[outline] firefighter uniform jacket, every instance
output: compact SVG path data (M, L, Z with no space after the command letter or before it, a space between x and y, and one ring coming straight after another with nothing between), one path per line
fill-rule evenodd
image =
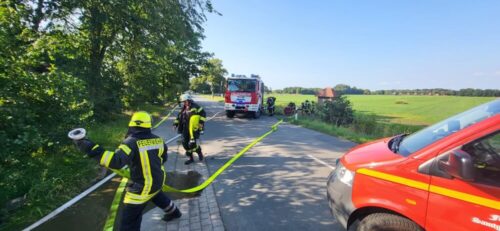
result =
M190 125L191 119L192 116L197 115L199 116L199 123L203 125L206 120L206 114L203 108L197 104L193 102L192 101L188 107L184 106L178 114L177 117L174 122L174 126L176 126L179 134L183 134L184 137L189 137L191 133L192 134L196 134L194 136L189 138L192 139L198 138L199 134L198 130L194 131L192 131L192 129L198 127L196 126L192 126Z
M101 165L107 168L116 169L120 169L126 165L130 167L130 179L132 181L127 188L127 192L125 196L124 203L133 204L142 204L148 201L160 191L165 181L165 172L163 164L166 161L168 148L163 139L151 133L151 129L135 128L130 128L128 137L122 143L115 152L105 150L97 144L93 144L91 149L88 150L88 155L98 160Z

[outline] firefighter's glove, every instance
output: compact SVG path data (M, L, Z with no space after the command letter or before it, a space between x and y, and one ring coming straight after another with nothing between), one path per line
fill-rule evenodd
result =
M87 154L88 156L93 157L102 153L103 152L104 152L103 148L93 142L88 139L82 139L80 140L75 140L74 142L79 150Z
M85 139L75 140L74 142L78 149L83 152L86 153L90 152L93 146L95 145L94 142L93 142L88 139L84 138Z
M196 146L196 141L193 139L191 139L188 144L189 149L194 149Z

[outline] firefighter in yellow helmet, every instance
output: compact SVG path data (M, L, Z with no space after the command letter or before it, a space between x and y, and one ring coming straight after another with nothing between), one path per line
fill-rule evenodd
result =
M203 108L194 102L189 94L184 94L180 96L180 100L182 104L182 108L173 124L179 134L182 134L183 139L182 142L184 148L189 159L185 163L186 165L190 164L194 162L193 151L197 153L200 161L204 160L203 159L203 154L200 146L196 141L199 137L204 128L204 123L206 119L206 114Z
M99 164L107 168L120 169L126 165L130 168L130 181L123 201L125 205L122 215L120 230L140 230L142 217L142 213L148 201L151 201L165 212L163 219L167 221L181 217L181 213L171 200L161 191L166 176L163 163L167 161L167 152L168 148L163 139L151 133L151 125L152 121L151 116L146 112L140 111L134 113L129 123L129 128L126 137L122 143L114 152L103 149L102 147L87 139L83 139L75 141L78 148L89 156L99 161Z

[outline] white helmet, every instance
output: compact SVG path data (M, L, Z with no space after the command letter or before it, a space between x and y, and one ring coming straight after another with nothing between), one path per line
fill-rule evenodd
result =
M183 94L180 96L180 100L181 102L189 100L190 102L192 99L192 98L190 94L185 94L187 93Z

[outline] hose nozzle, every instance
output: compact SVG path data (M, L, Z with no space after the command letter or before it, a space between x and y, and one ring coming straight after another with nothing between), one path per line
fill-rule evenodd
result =
M73 140L80 140L84 138L85 138L86 134L86 130L83 128L72 129L68 134L68 137Z

